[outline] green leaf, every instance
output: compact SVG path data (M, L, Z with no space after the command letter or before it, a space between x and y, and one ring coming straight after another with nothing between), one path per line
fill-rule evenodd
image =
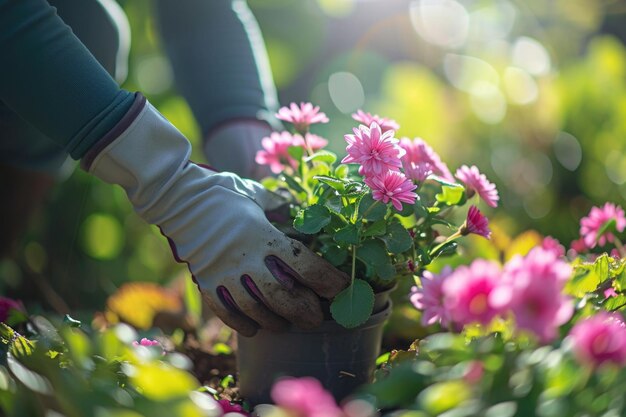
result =
M343 208L342 198L339 196L333 196L325 201L324 204L327 208L334 212L339 214Z
M345 178L348 176L349 170L348 166L346 165L341 164L335 169L334 176L338 178Z
M413 207L415 215L419 218L426 217L429 215L429 211L425 208L421 200L422 199L417 199Z
M398 221L394 221L388 225L386 233L382 236L379 237L385 244L389 252L396 254L401 253L409 249L412 244L412 240L407 230Z
M287 151L291 157L292 157L297 161L301 161L302 158L304 154L304 150L305 149L300 146L288 146Z
M342 244L355 245L359 243L359 227L355 224L348 224L347 226L337 231L334 235L334 240L338 243Z
M34 349L34 344L28 339L21 335L10 327L5 324L0 322L0 343L7 345L10 353L17 358L27 356L32 354Z
M289 188L290 188L297 193L305 193L306 195L306 191L298 181L293 177L287 174L283 173L282 172L282 177L287 184Z
M326 184L341 193L345 192L345 181L333 177L318 175L317 175L313 177L313 178L321 182Z
M311 162L316 161L323 162L328 164L332 164L337 160L337 156L333 153L325 150L321 150L306 158L305 159L306 162Z
M389 256L383 242L377 239L367 239L362 242L357 249L356 255L360 260L369 265L382 265L390 263L389 260Z
M455 254L458 247L458 246L457 242L453 241L449 242L439 248L436 253L432 254L433 258L439 257L450 256Z
M294 221L294 228L302 233L309 234L313 234L318 232L331 221L331 213L327 207L320 205L312 205L298 212Z
M389 262L385 264L374 265L373 268L376 274L376 276L384 281L388 281L392 279L396 276L396 270L394 266Z
M275 177L267 177L262 180L261 179L261 184L267 189L271 191L274 191L278 189L280 184L279 180Z
M387 211L387 205L383 203L376 201L372 198L371 194L366 194L361 200L359 208L359 216L366 220L372 221L376 221L382 219L386 215Z
M596 237L595 243L598 244L598 240L606 233L611 232L615 232L617 223L615 218L612 218L604 223L597 232Z
M339 293L333 300L331 306L331 312L332 316L338 323L347 328L354 328L365 322L370 316L372 312L374 301L374 293L370 285L366 282L357 278L350 286Z
M459 186L453 186L444 185L442 188L442 192L437 194L436 197L437 201L444 203L449 206L458 204L462 201L464 194L464 188Z
M583 297L586 293L595 291L600 284L610 278L609 271L609 258L607 254L603 254L593 263L584 263L574 264L574 274L570 281L567 283L565 288L566 292L577 297Z
M621 309L625 307L626 305L626 296L622 294L618 294L617 296L608 298L604 301L603 306L605 309L609 311L613 311Z
M322 249L322 254L324 258L328 261L334 266L338 266L342 265L346 261L348 257L348 253L347 249L336 246L328 246Z
M380 220L366 225L362 235L364 236L362 237L379 236L385 234L387 225L385 219Z
M453 187L457 187L462 189L464 188L462 185L455 183L450 182L442 178L435 175L432 175L427 178L430 180L432 180L438 183L443 186Z

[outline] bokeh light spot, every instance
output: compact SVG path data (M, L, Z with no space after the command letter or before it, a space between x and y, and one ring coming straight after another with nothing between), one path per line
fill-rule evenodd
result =
M474 114L483 122L489 124L496 124L502 121L506 114L507 106L505 98L499 88L491 83L483 82L478 84L473 88L473 92L470 103Z
M141 57L136 66L135 76L138 85L141 91L146 94L160 94L165 92L172 86L173 80L173 73L168 60L163 56L158 54Z
M353 74L348 72L338 72L333 74L329 77L328 86L330 97L337 108L344 114L355 111L363 106L365 98L364 90L362 85L358 78Z
M580 165L582 158L582 148L578 140L572 135L566 132L559 132L555 140L553 145L556 158L562 166L571 171L575 171Z
M492 84L496 87L499 83L499 76L496 70L490 64L483 60L470 56L454 54L447 54L444 59L444 72L449 81L457 88L468 93L475 93L479 94L484 91L485 84Z
M513 67L509 67L504 71L503 82L505 91L510 101L515 104L524 105L532 103L538 98L539 90L537 84L532 76L527 72L519 68Z
M468 12L463 5L456 1L452 0L416 0L411 3L410 8L410 17L414 28L421 37L426 41L442 47L453 48L457 48L463 45L467 39L470 21Z
M89 216L84 222L82 227L83 245L85 252L90 256L96 259L105 260L113 259L120 254L124 244L124 235L122 227L118 220L110 215L101 213L97 213Z
M512 62L514 66L524 69L529 73L536 76L544 75L550 72L551 64L550 57L546 49L541 43L534 39L529 37L520 37L515 42L512 49Z

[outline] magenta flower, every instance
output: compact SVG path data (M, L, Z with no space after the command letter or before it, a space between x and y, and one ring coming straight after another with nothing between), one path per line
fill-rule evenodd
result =
M296 378L289 377L281 379L274 384L271 391L271 396L275 404L292 412L299 417L339 417L343 414L331 394L324 389L318 380L310 377Z
M320 110L319 106L313 106L313 104L301 102L299 107L296 103L292 102L289 107L283 107L279 109L278 113L276 113L276 117L281 120L292 123L298 132L303 133L307 131L310 125L317 123L328 123L329 120L325 114L325 113L318 111Z
M398 171L402 166L400 158L403 156L405 151L397 145L398 140L393 137L394 133L393 131L382 132L380 126L375 122L369 127L362 125L353 129L354 134L348 134L344 136L348 144L346 150L348 154L341 162L344 163L356 163L361 164L358 172L362 175L381 175L387 171Z
M609 363L620 366L626 365L626 326L620 317L615 314L610 314L602 312L579 322L570 330L570 335L573 340L573 347L576 357L583 363L595 367L604 364Z
M563 288L570 276L572 270L569 264L558 258L554 252L536 246L524 257L518 255L507 263L504 270L504 277L500 286L492 294L490 300L494 306L503 310L508 309L513 313L517 328L527 330L535 334L541 342L548 343L556 337L558 328L569 320L573 313L573 305L571 299L563 294Z
M413 286L411 289L410 300L414 307L422 312L422 316L421 321L424 326L429 326L439 322L443 327L447 327L451 321L449 312L444 306L443 299L444 295L442 287L444 282L452 273L452 270L448 265L438 274L434 274L428 271L424 272L421 279L421 287Z
M399 127L398 123L394 120L367 113L361 110L356 111L358 112L352 114L352 118L356 121L364 125L369 126L374 122L378 123L383 133L390 130L397 131Z
M489 228L488 220L479 210L476 206L473 205L469 208L466 220L459 230L462 236L470 234L476 234L484 237L490 239L491 235L491 231Z
M295 169L297 168L297 162L287 151L290 146L304 146L304 141L300 135L293 135L286 131L283 132L272 132L270 136L262 139L262 145L263 149L257 152L255 160L259 165L269 165L272 172L277 174L283 171L287 165Z
M241 405L232 402L226 399L221 399L217 401L224 414L229 413L240 413L240 415L249 415L243 408Z
M604 207L593 207L587 217L583 217L580 222L580 234L587 248L593 248L597 245L604 246L607 242L613 242L615 237L610 230L600 234L602 226L613 219L615 222L615 228L618 232L622 232L626 226L626 218L624 215L624 211L621 207L611 203L605 203Z
M583 253L587 251L588 249L585 243L583 238L582 237L570 243L570 249L576 252L576 254Z
M463 164L456 172L455 175L465 185L467 192L467 197L470 198L476 193L491 207L497 207L499 199L499 195L495 185L488 180L484 174L481 174L476 166L469 167Z
M407 171L411 169L411 165L419 166L421 165L428 164L433 173L450 182L454 182L454 179L447 166L444 162L442 162L439 155L421 138L416 138L412 140L408 138L401 138L399 144L399 146L407 152L402 159L404 169Z
M161 346L160 342L156 340L152 340L145 338L143 338L139 341L134 341L133 340L132 345L136 347L141 346L149 347L154 346Z
M561 257L565 256L565 249L558 240L550 236L546 236L543 240L541 246L544 250L551 251L557 256L555 257Z
M10 298L0 296L0 322L6 322L10 316L12 310L16 310L24 313L24 306L19 302Z
M442 287L444 294L444 304L454 322L464 325L476 322L486 325L490 323L495 316L501 311L490 302L490 294L498 285L502 272L500 266L495 262L478 259L469 266L462 266L456 269L445 281Z
M369 178L365 178L364 182L372 189L372 196L374 200L381 201L386 204L390 202L398 211L402 211L402 202L410 204L414 204L418 195L412 191L418 187L401 173L394 171L388 171L381 176L376 176Z

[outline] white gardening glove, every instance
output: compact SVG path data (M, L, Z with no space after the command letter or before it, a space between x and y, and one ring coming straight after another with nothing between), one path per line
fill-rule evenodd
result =
M348 285L349 277L296 241L289 238L269 223L263 212L276 208L282 201L256 182L244 180L231 173L218 173L189 161L191 148L187 139L149 104L138 99L129 112L135 120L119 134L114 130L85 158L90 172L107 182L122 186L139 215L149 223L156 224L169 239L176 258L187 263L208 304L225 323L247 336L253 336L259 327L279 331L291 323L302 328L313 328L321 324L323 317L318 296L331 298Z

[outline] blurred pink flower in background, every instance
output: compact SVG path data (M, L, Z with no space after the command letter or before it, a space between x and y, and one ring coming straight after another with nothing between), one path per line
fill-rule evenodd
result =
M616 314L611 314L602 312L578 322L570 331L570 335L573 340L573 349L576 356L581 362L594 367L607 363L611 363L620 366L626 365L626 326L621 317Z
M546 250L540 247L535 247L524 257L518 255L509 261L505 266L503 279L498 287L490 296L490 302L497 308L501 310L509 310L513 313L517 327L532 332L544 343L551 341L556 337L558 328L569 320L573 313L573 304L571 299L563 294L564 285L570 277L572 270L570 265L557 257L553 251Z
M0 297L0 322L5 322L10 316L12 310L16 310L22 312L26 312L21 302L12 299L7 297Z
M331 394L324 389L319 381L310 377L304 377L302 378L284 378L277 381L272 388L271 392L271 396L275 404L292 412L298 417L338 417L343 414Z
M366 177L364 181L372 190L372 196L374 200L381 201L386 204L390 202L398 211L402 211L402 202L410 204L414 204L418 195L412 191L418 187L402 173L395 171L388 171L381 176Z
M485 325L489 324L495 316L499 314L500 309L491 304L490 295L499 283L502 273L500 266L494 262L477 259L471 265L458 267L443 283L444 303L453 321L463 325L475 322Z
M282 132L272 132L270 136L262 139L262 145L263 149L257 152L255 160L259 165L268 165L273 173L281 173L287 165L294 169L297 169L297 161L289 154L288 149L291 146L304 146L304 141L300 135L293 135L286 131Z
M542 241L541 247L545 250L553 252L557 257L561 257L565 256L565 247L556 239L550 236L546 236Z
M241 405L232 402L226 399L221 399L217 401L222 410L223 413L240 413L240 415L243 415L248 416L249 414L245 411Z
M410 300L414 307L422 312L421 321L423 325L428 326L439 322L442 326L447 327L450 322L450 316L449 312L444 305L444 295L442 287L447 277L452 274L452 268L447 266L438 274L434 274L428 271L424 272L421 279L421 286L413 286L411 289Z
M574 256L585 252L588 250L587 246L586 246L583 237L571 242L570 247L571 250L575 252Z
M472 205L469 209L467 215L465 223L461 227L459 232L463 235L472 234L476 234L485 238L490 239L491 235L491 231L489 227L488 219L484 216L476 206Z
M385 118L377 115L373 115L365 112L361 110L357 110L357 112L352 114L352 118L356 121L367 126L371 126L372 122L376 122L380 127L383 133L390 130L397 131L400 127L396 121L391 119Z
M614 220L616 232L622 232L626 226L626 218L624 215L624 210L619 206L608 202L602 207L593 207L587 217L583 217L580 222L580 234L587 248L593 248L597 245L604 246L607 242L613 242L615 238L611 231L601 232L602 227L609 221Z
M444 162L442 162L440 157L422 138L416 138L412 140L408 138L401 138L399 144L399 146L403 148L406 152L402 160L405 171L412 169L411 167L411 163L417 167L424 164L429 164L431 169L434 174L439 176L448 181L453 182L455 181L447 166Z
M465 186L467 190L467 197L471 198L474 194L478 194L490 207L497 207L499 199L499 195L495 185L488 180L484 174L481 174L477 167L475 166L468 167L467 165L463 165L456 171L455 175Z
M403 165L404 171L406 176L410 179L417 183L423 183L433 172L432 167L429 163L425 163L417 164L411 162Z
M299 106L295 103L292 102L289 107L281 107L276 115L276 117L280 120L292 123L298 132L303 133L307 131L310 125L317 123L328 123L329 120L325 114L325 113L318 111L320 110L319 106L312 106L314 104L302 102Z
M317 135L309 133L305 133L304 139L301 135L294 135L294 146L301 146L305 148L308 146L311 150L315 151L323 148L327 146L328 140L321 137ZM306 145L304 144L306 139Z
M397 145L398 140L393 137L394 131L382 132L380 126L374 122L369 128L363 125L353 129L354 134L348 134L344 136L348 145L346 149L348 155L342 159L341 163L360 163L359 174L367 176L370 175L381 175L390 170L397 171L403 166L400 160L405 151Z
M136 347L139 346L151 347L152 346L161 346L160 342L156 340L152 340L145 338L143 338L139 341L134 341L133 340L132 345Z

